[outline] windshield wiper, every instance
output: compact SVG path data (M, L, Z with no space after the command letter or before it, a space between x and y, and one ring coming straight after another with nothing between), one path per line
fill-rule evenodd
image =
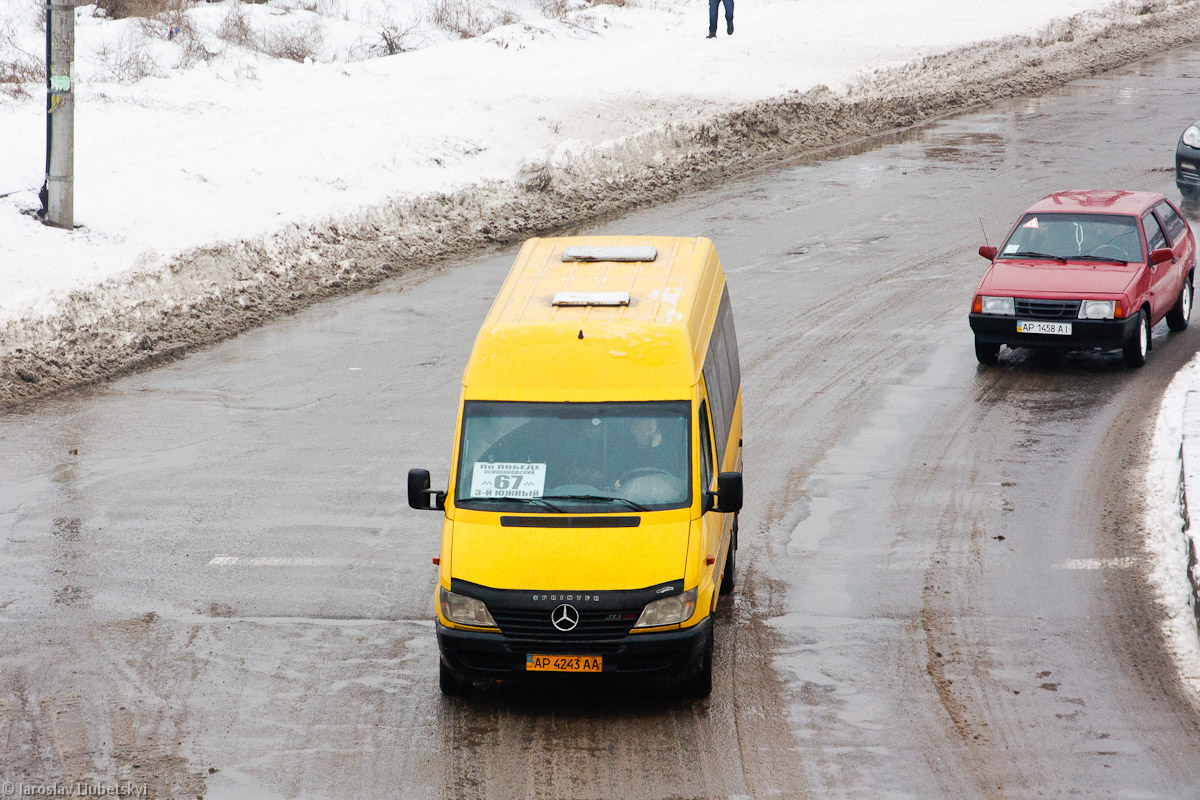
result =
M647 507L625 498L615 496L588 494L574 494L570 495L551 495L550 497L554 499L571 500L600 500L620 503L633 510L645 512L650 511Z
M1081 254L1079 255L1071 256L1071 260L1075 260L1096 261L1108 263L1114 263L1123 265L1127 265L1129 261L1123 259L1111 257L1107 257L1089 254Z
M544 508L555 513L564 513L562 509L542 498L532 497L498 496L474 498L467 498L471 502L508 502L529 504Z
M1067 259L1060 256L1031 251L1019 251L1014 253L1006 253L1004 257L1013 258L1034 258L1055 260L1061 263L1067 263Z

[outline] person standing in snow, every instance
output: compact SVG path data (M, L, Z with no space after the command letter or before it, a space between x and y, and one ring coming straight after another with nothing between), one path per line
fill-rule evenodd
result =
M706 38L715 38L717 29L718 19L718 8L719 4L724 3L727 35L732 35L734 31L733 15L734 13L734 0L709 0L709 30Z

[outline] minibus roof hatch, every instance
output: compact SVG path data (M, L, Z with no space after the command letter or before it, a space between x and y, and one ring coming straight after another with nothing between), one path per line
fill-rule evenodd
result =
M628 306L630 302L630 292L559 292L554 295L553 306Z
M600 246L596 247L578 246L564 248L562 262L596 262L600 261L613 262L652 262L656 260L657 254L656 248L652 246Z

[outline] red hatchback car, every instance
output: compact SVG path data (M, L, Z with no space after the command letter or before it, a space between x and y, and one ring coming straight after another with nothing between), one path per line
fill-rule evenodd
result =
M969 319L975 338L976 355L980 363L995 364L1002 346L1072 349L1122 349L1127 365L1142 366L1151 346L1150 329L1165 317L1172 331L1186 329L1191 311L1196 252L1194 235L1178 209L1159 193L1121 191L1071 191L1051 194L1027 209L999 248L984 246L978 252L992 263L976 290Z

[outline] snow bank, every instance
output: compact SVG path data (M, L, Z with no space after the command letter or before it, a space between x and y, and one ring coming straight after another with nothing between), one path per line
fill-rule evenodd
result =
M1175 376L1164 395L1153 435L1146 478L1147 493L1146 549L1150 556L1149 581L1165 613L1163 624L1164 640L1182 679L1196 701L1200 703L1200 639L1197 635L1196 591L1200 581L1196 560L1200 536L1200 528L1191 527L1189 507L1200 508L1200 355Z
M668 102L650 93L625 93L588 83L609 68L624 78L645 65L616 67L613 57L585 49L589 39L555 28L567 51L585 53L576 71L536 113L538 84L518 96L500 94L495 75L480 75L489 89L450 124L462 124L455 157L444 141L414 151L440 153L425 185L417 178L394 196L381 184L376 197L340 205L321 192L349 193L326 163L353 157L362 147L352 128L365 118L350 111L364 96L350 93L342 75L303 73L315 64L237 61L238 69L279 70L297 85L290 96L305 107L290 126L331 127L308 138L322 147L300 150L295 139L265 142L253 126L217 126L228 137L216 147L232 165L139 135L135 123L153 110L138 106L139 91L178 92L174 104L205 116L269 99L260 80L229 74L205 75L203 67L102 90L120 96L134 149L158 150L141 162L126 150L110 163L113 201L89 201L81 169L76 213L88 227L70 233L39 226L22 213L36 202L16 194L0 201L0 285L11 312L0 320L0 407L10 407L55 392L154 364L335 294L361 289L406 269L620 213L770 162L1005 97L1035 92L1200 38L1199 0L1118 4L1041 24L1029 34L1015 34L876 70L838 87L785 92L790 82L808 86L809 71L766 81L772 99L738 102L721 68L747 64L745 53L726 64L711 49L745 41L738 36L707 42L682 21L654 31L651 10L633 8L623 25L652 29L637 46L704 65L694 83L698 99L709 89L723 101ZM436 55L433 48L400 57L335 65L356 80L370 74L383 86L437 74L419 61ZM534 47L548 35L508 25L435 60L439 69L468 52L489 70L501 68L481 55ZM418 115L382 100L369 114L393 121ZM255 165L290 162L313 165L284 177ZM555 86L553 59L538 58L526 65ZM516 136L525 149L496 145L492 162L472 150ZM945 11L948 29L957 5L929 0L912 8ZM55 290L51 273L63 267L79 280ZM138 188L156 186L156 167L173 193L152 196ZM865 1L845 4L846 15L878 7ZM22 297L13 273L32 276ZM495 137L470 131L495 120ZM370 184L373 170L363 166L354 179ZM240 239L214 242L216 234L236 230ZM1011 26L1013 1L997 4ZM443 83L441 102L452 106L456 98ZM181 130L167 140L195 144ZM458 173L445 167L457 157L465 160ZM574 112L546 115L569 101ZM415 168L400 158L395 176ZM921 50L911 36L904 54ZM462 76L463 98L475 90ZM209 82L239 99L228 101ZM510 99L520 112L505 117ZM275 150L291 154L272 162Z

